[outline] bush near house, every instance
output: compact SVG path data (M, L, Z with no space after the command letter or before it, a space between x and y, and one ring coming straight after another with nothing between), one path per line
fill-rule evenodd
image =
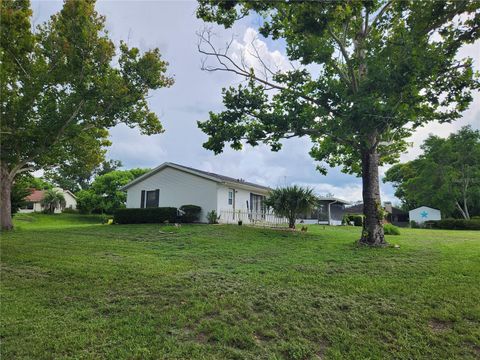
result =
M343 224L348 225L352 222L354 223L354 226L363 226L363 220L364 216L359 214L345 214L343 218Z
M440 229L459 230L480 230L480 220L474 219L467 220L465 219L442 219L444 220L430 221L425 222L425 227Z
M183 205L178 209L183 213L181 216L181 222L186 223L191 223L199 221L200 217L201 209L201 207L196 205Z
M121 224L128 224L151 223L160 223L169 222L173 223L177 221L177 208L171 207L160 207L158 208L146 208L124 209L119 209L114 212L114 223Z
M220 219L220 216L218 216L216 211L214 210L213 210L207 213L207 219L209 224L217 224L219 219Z
M389 223L385 224L384 225L384 234L389 235L400 235L400 229L396 226L393 225Z

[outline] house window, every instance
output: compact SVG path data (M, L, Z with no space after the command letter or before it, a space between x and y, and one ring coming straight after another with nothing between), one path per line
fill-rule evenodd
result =
M158 207L159 205L159 190L155 190L151 191L146 191L146 198L145 207L148 208Z
M233 205L234 194L234 190L233 189L229 189L228 194L228 205Z
M32 202L27 202L27 204L20 209L33 210L34 208L34 203Z

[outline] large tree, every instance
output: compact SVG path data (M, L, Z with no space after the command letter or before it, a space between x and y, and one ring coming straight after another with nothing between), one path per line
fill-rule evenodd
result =
M422 146L424 152L419 158L409 162L395 165L386 172L384 181L393 182L395 189L395 194L405 206L411 208L424 205L440 209L445 216L458 216L469 220L471 216L480 215L480 131L474 130L470 127L464 127L457 132L444 139L437 136L429 136Z
M313 158L332 166L343 166L344 171L362 176L365 221L360 243L372 245L385 245L378 175L378 166L396 161L400 152L406 148L406 139L418 127L430 121L449 122L459 118L472 100L471 91L479 86L470 58L458 59L458 51L462 45L474 42L480 35L479 3L470 1L412 1L378 0L322 1L239 1L199 0L197 17L230 27L239 19L255 12L263 18L259 29L262 36L285 40L287 56L295 67L279 72L268 63L255 43L250 44L248 56L262 66L254 68L228 44L221 50L216 46L210 31L200 33L199 51L206 56L203 68L208 71L229 71L244 77L247 83L223 90L223 99L226 111L211 113L207 121L199 122L199 127L210 137L204 146L216 153L222 152L226 143L230 143L232 148L239 149L246 143L254 146L263 142L278 152L284 138L309 136L314 145L310 153Z
M102 175L115 170L123 166L120 160L105 160L99 164L95 156L94 159L82 157L76 159L72 162L62 164L45 172L44 177L57 186L75 193L81 190L85 190L89 188L93 180L97 176ZM103 153L101 155L103 158Z
M114 170L98 176L94 179L90 187L86 190L82 190L77 193L77 208L84 213L113 213L114 210L125 206L126 198L126 192L119 189L122 187L132 181L136 178L143 175L151 170L147 168L135 168L128 170Z
M173 80L165 75L167 63L162 60L158 48L141 54L137 48L130 48L122 41L118 53L105 28L105 18L95 11L95 0L66 0L61 11L51 17L49 21L32 30L30 5L28 0L2 0L1 5L0 60L2 67L0 78L1 104L1 140L0 177L1 185L0 208L1 228L12 229L10 195L12 184L20 173L67 164L72 167L79 163L100 163L104 156L104 147L109 145L107 129L119 123L124 123L131 127L138 126L144 134L162 133L162 127L156 115L149 110L146 98L150 90L172 85Z

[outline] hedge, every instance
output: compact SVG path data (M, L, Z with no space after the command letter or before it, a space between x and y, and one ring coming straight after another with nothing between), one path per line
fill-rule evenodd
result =
M480 220L474 219L469 220L461 219L442 219L444 220L430 221L425 222L425 227L428 227L440 229L465 230L480 230Z
M177 208L171 207L161 207L157 208L139 208L119 209L114 212L114 222L118 224L127 224L150 223L160 223L169 222L173 223L177 221Z
M350 225L350 221L354 223L354 226L363 226L363 220L364 216L359 214L345 214L343 218L343 224L348 225Z
M181 221L184 223L191 223L195 222L199 220L201 211L201 207L196 205L183 205L178 209L183 213L181 216Z

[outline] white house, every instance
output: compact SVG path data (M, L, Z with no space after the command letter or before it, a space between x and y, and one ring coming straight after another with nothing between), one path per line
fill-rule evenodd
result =
M19 213L23 213L40 212L44 210L43 206L41 205L41 201L43 200L45 192L44 190L40 190L32 189L31 194L26 197L27 204L23 207L19 209ZM76 209L77 203L75 195L68 190L64 190L60 188L54 188L54 189L62 192L64 196L66 204L65 208ZM55 213L61 213L63 209L59 208L55 208Z
M410 221L414 221L419 224L430 220L441 220L441 214L440 210L425 206L422 206L415 209L409 211L409 219Z
M201 207L201 222L207 222L207 212L215 210L220 217L220 222L225 222L227 217L239 212L262 212L264 199L271 188L243 180L204 171L172 163L166 162L121 188L127 192L126 208L171 207L178 208L183 205L196 205Z

